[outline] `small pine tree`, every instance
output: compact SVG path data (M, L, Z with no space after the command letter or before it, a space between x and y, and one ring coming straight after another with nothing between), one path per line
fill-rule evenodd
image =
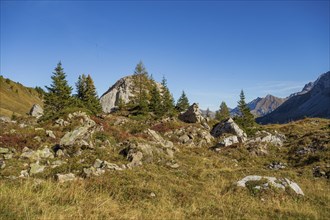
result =
M53 83L49 86L50 87L46 86L47 92L45 95L44 104L45 110L45 115L48 116L56 115L59 112L66 108L71 106L72 102L71 91L72 93L72 87L69 86L67 81L66 79L66 75L63 70L61 62L59 62L56 67L51 78Z
M162 111L161 104L161 96L159 91L156 85L156 83L154 83L154 87L153 85L151 92L151 97L150 101L149 106L150 111L154 112L157 116L160 116Z
M179 111L184 111L188 109L190 105L189 102L189 101L184 91L183 91L181 96L180 97L177 102L176 107Z
M173 112L174 106L174 100L172 95L169 90L167 86L167 81L165 77L163 77L162 82L163 83L161 83L163 87L161 107L162 109L162 115L171 114Z
M87 78L83 73L78 79L77 84L76 82L77 97L82 103L85 108L89 109L92 113L96 114L101 112L102 110L101 104L100 104L94 83L94 82L90 75L87 75Z
M230 113L228 108L225 102L221 102L219 109L216 113L216 119L220 121L227 119L230 117Z
M136 99L133 104L137 104L141 109L141 105L145 105L145 103L148 99L148 95L146 94L144 90L147 89L148 89L149 79L149 75L143 63L140 61L137 65L134 72L134 84L137 91L137 94Z
M240 114L238 118L237 117L237 122L247 131L249 131L254 125L254 117L250 110L245 101L245 95L242 89L240 95L240 99L238 102L239 114Z

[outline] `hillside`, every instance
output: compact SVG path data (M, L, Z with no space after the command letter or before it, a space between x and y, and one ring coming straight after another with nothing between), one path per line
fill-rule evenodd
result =
M114 114L108 115L101 118L89 116L82 112L74 112L53 122L37 122L33 120L21 119L16 123L1 123L0 138L0 219L184 219L328 219L330 215L328 190L329 184L329 131L330 121L325 119L307 119L284 125L261 126L257 137L247 137L245 143L233 144L229 146L218 145L224 140L232 137L227 135L216 138L210 137L210 130L198 123L183 123L175 117L157 120L146 118L135 119ZM273 186L265 187L265 178L258 181L249 181L246 188L237 185L237 181L251 174L277 178L288 178L298 184L305 196L297 195L287 184L285 189L278 189Z
M14 114L16 115L25 116L30 110L33 104L37 104L42 105L42 100L39 93L33 88L26 87L21 84L5 78L2 76L0 76L0 116L6 116L10 117Z
M301 92L291 95L290 98L274 111L267 115L263 117L257 118L257 122L262 124L275 123L284 123L304 118L305 117L315 117L330 118L330 71L323 74L313 83L308 83Z
M277 108L283 103L284 103L286 99L277 97L271 95L267 95L266 97L261 98L259 97L253 100L247 104L250 109L252 114L258 117L259 116L263 116L273 111ZM239 111L237 107L232 110L231 111L231 115L236 115L240 112Z

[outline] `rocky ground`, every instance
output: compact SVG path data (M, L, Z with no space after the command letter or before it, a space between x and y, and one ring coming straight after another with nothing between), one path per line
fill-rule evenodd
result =
M2 116L0 138L0 218L6 219L29 218L113 218L117 219L138 218L164 219L183 218L303 218L326 219L330 217L329 201L330 155L329 151L330 121L325 119L307 119L283 125L270 125L260 127L255 135L248 137L242 129L231 119L218 123L206 119L199 114L198 106L193 104L188 111L180 116L154 120L149 117L122 116L116 113L98 117L90 116L83 112L73 112L53 122L39 122L34 118L18 118L16 122Z

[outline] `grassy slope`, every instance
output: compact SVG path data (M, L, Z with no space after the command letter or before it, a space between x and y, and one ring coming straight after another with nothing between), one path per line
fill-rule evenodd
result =
M266 129L283 131L289 138L289 142L283 148L271 148L268 156L259 157L253 156L244 148L228 148L218 153L211 151L206 148L188 148L184 146L178 146L180 151L175 153L175 159L181 166L177 169L172 169L161 163L148 164L129 170L114 172L108 172L102 176L64 184L59 184L51 179L43 180L30 179L26 180L16 180L4 179L0 181L0 219L147 219L228 219L294 219L330 219L330 193L329 180L322 178L314 178L311 172L311 165L303 166L290 165L288 154L291 148L300 145L310 145L308 139L313 139L314 135L318 137L325 137L322 143L329 149L329 142L330 120L320 119L308 119L285 125L273 125L263 127ZM245 189L238 189L234 183L247 175L263 175L279 177L287 177L297 182L305 193L305 197L296 197L280 191L271 191L254 194ZM111 161L118 155L118 149L104 149L104 153L100 152L96 155L90 155L90 164L97 157ZM275 160L289 163L287 168L279 171L269 170L266 165ZM329 151L325 150L318 163L324 162L329 156ZM8 162L6 170L15 169L15 165ZM72 168L70 164L63 173L69 172ZM154 192L155 198L149 195Z
M42 105L42 101L39 97L37 92L32 88L27 88L20 84L4 78L0 76L0 116L7 116L11 117L14 114L23 116L27 114L30 110L33 104L38 104Z

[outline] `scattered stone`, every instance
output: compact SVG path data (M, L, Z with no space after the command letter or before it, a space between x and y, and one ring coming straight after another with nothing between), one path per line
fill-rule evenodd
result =
M214 137L218 137L224 134L232 134L236 136L239 142L239 143L243 143L247 140L247 136L245 132L241 129L239 127L233 120L234 119L230 118L228 119L223 121L219 123L214 126L211 132L211 135Z
M107 162L108 161L103 161L103 164L104 168L111 170L121 171L122 170L126 169L125 165L124 167L120 167L116 164Z
M103 163L104 162L99 159L95 159L97 160L95 161L93 167L98 168L102 168Z
M54 168L62 165L66 163L65 161L57 160L55 162L54 160L51 164L51 167Z
M23 128L27 127L27 125L23 123L19 124L20 129L21 128Z
M180 167L181 166L177 163L173 163L175 164L168 162L166 165L174 169L176 169Z
M84 168L83 171L85 175L85 177L88 177L86 178L93 176L99 176L105 173L105 170L104 170L100 168L91 167L89 168Z
M3 156L5 160L7 160L12 159L13 155L14 154L10 153L8 154L4 154Z
M155 131L150 129L147 129L147 134L153 138L153 140L162 145L162 147L167 148L173 148L174 145L173 144L171 141L168 141L164 139Z
M11 123L11 119L9 117L5 116L1 116L0 118L0 122L9 123Z
M23 148L23 152L20 157L20 158L25 159L36 160L50 158L54 158L54 156L52 152L51 152L49 148L45 147L44 149L40 150L34 151L26 147Z
M313 168L313 176L316 177L323 177L329 179L330 179L330 167L325 167L327 168L322 167L322 168L319 166L317 166Z
M55 122L56 125L63 127L68 126L70 123L66 121L65 120L60 118L61 119L57 119Z
M150 192L150 197L156 197L156 194L152 192L151 194Z
M75 181L77 179L73 173L69 173L67 174L56 174L56 178L60 184L61 183L71 181Z
M6 154L10 153L10 150L8 148L4 148L0 147L0 154Z
M38 119L43 116L44 112L42 108L39 104L34 104L31 109L30 111L30 115L37 118Z
M234 136L230 136L225 138L220 142L216 145L218 146L223 147L231 146L231 145L239 143L239 140L237 136L233 135Z
M39 161L38 161L35 163L30 164L30 168L29 173L31 175L39 173L44 171L45 167L45 166L39 164Z
M58 149L56 152L56 157L60 158L65 156L64 151L63 153L62 149Z
M22 178L26 178L29 177L29 172L27 170L23 170L20 172L20 176L18 177Z
M48 130L46 130L46 132L47 136L52 138L56 139L56 137L53 132L54 131Z
M40 136L35 136L34 139L35 140L38 142L41 142L42 140Z
M180 137L179 138L180 142L184 144L189 142L190 141L191 141L190 137L186 134L185 134Z
M202 116L202 112L201 112L197 103L193 103L186 111L186 112L180 114L179 117L180 120L187 123L201 123L206 121L206 119Z
M141 166L142 164L142 160L143 156L142 152L138 151L137 152L131 151L130 151L127 156L127 157L130 162L127 166L128 168L132 168L137 166Z
M253 175L251 176L247 176L245 177L241 180L237 182L237 186L242 187L246 187L246 183L250 181L258 181L265 180L268 182L267 183L260 186L255 186L256 189L267 188L269 188L269 185L271 185L276 188L283 189L287 188L285 187L290 187L296 194L305 196L304 195L304 194L300 187L299 188L298 184L286 178L278 178L274 177L260 176Z
M2 159L0 159L0 169L4 169L6 165L5 161Z
M283 146L283 144L286 139L285 135L277 133L277 132L274 134L272 134L266 131L258 131L256 134L257 137L249 140L248 143L248 144L265 143L269 143L279 147Z
M268 165L268 167L269 169L274 170L284 169L286 166L286 165L280 162L275 161L271 163Z

